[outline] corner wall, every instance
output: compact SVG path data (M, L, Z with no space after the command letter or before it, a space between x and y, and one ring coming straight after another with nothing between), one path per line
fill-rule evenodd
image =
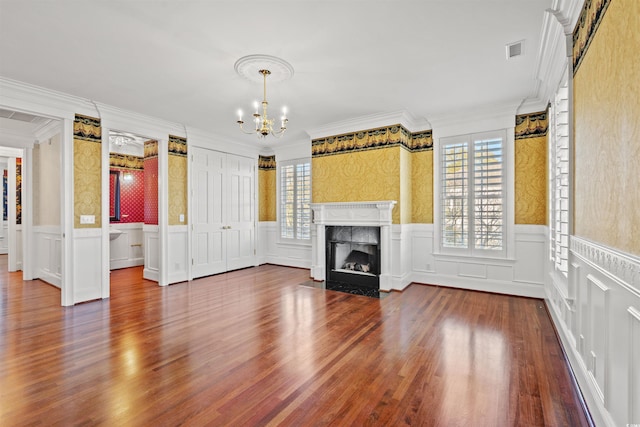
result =
M565 291L551 285L546 286L548 305L579 384L596 425L619 426L640 424L640 190L640 143L640 62L637 57L640 46L640 3L636 0L586 0L573 35L573 127L574 141L573 172L574 194L573 219L574 229L570 239L568 287Z

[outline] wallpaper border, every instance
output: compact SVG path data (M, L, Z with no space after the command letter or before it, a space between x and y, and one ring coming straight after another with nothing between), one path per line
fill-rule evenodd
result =
M349 133L325 137L312 140L312 157L317 157L354 152L401 146L412 152L431 150L433 149L433 144L432 131L428 130L412 133L399 124L384 127L358 131Z
M276 159L275 155L267 156L259 155L258 160L258 169L261 170L269 170L276 169Z
M154 140L149 140L144 142L144 157L142 158L146 159L158 157L158 141Z
M540 112L516 115L515 120L515 140L522 139L540 137L546 136L548 131L548 110Z
M168 153L171 155L179 156L183 157L187 157L187 139L179 136L169 135L168 146Z
M143 170L144 168L143 157L141 157L116 153L110 153L109 162L111 168L125 169L136 170Z
M101 143L101 119L93 117L75 114L73 133L75 139L77 139L97 143Z
M593 39L609 5L612 0L586 0L573 33L573 74L575 75Z

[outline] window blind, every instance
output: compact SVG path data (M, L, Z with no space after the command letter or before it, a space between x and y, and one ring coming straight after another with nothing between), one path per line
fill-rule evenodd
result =
M280 165L280 232L281 238L288 239L300 239L307 240L311 238L310 233L311 211L310 207L311 199L311 164L307 161L294 161Z
M472 250L493 250L500 251L504 249L504 192L505 186L503 142L505 138L492 135L471 135L451 138L449 143L445 138L441 147L441 242L442 248L454 248Z

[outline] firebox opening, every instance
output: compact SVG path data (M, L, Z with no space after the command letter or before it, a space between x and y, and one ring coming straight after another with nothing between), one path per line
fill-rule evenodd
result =
M335 282L370 288L379 289L379 283L380 231L379 227L351 226L327 226L326 230L327 254L326 258L327 280Z

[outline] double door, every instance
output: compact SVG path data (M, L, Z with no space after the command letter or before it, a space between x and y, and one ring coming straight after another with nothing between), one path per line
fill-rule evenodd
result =
M196 278L255 265L255 160L243 157L195 147L190 150L191 159L192 211L192 277Z

